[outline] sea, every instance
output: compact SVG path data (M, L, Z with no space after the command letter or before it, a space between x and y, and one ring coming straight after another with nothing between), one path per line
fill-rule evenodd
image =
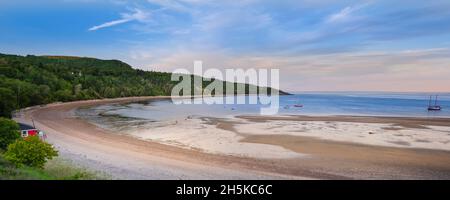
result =
M299 92L292 95L284 95L278 96L279 100L278 112L277 115L297 115L320 116L348 115L355 116L381 116L404 117L429 117L450 118L450 93L439 93L437 104L442 107L442 111L428 111L429 100L431 93L404 93L382 92ZM93 113L101 114L103 116L115 116L156 121L171 120L202 116L209 117L231 117L239 115L259 115L262 107L267 107L267 105L261 104L248 104L249 96L246 96L247 103L243 104L183 104L177 105L170 99L151 100L142 102L123 104L115 104L98 106L88 109ZM229 97L204 97L207 98L231 98ZM431 105L435 103L433 95ZM302 105L302 107L297 107L293 105ZM176 98L175 102L180 100Z

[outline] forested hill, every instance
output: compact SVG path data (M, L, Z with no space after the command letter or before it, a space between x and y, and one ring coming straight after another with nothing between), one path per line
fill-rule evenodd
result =
M140 96L170 95L172 87L178 82L172 82L170 73L147 71L135 69L123 62L116 60L103 60L91 58L87 58L63 56L21 56L0 54L0 116L10 116L10 112L20 108L60 101L67 101L121 97Z

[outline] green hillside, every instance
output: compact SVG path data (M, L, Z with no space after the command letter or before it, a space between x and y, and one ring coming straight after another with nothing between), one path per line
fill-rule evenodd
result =
M116 60L103 60L91 58L87 58L63 56L21 56L0 54L0 116L10 117L11 112L17 109L37 105L60 101L64 102L69 101L120 97L143 96L170 95L172 87L178 83L171 81L171 73L156 72L134 69L126 63ZM248 94L248 85L246 85L247 92ZM205 86L209 82L204 82Z

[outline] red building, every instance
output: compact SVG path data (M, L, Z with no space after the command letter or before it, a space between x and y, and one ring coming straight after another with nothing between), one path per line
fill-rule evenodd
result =
M19 123L21 135L24 138L31 136L39 136L40 139L45 139L45 134L41 131L32 126L26 124L20 123Z

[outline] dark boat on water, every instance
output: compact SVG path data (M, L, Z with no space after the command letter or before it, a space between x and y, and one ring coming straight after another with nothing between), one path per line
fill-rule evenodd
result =
M437 104L437 101L438 95L436 95L434 105L431 105L432 101L432 96L430 96L428 107L428 111L440 111L442 109L440 105Z
M294 107L302 108L303 106L304 105L300 104L300 99L299 97L297 104L294 104Z

